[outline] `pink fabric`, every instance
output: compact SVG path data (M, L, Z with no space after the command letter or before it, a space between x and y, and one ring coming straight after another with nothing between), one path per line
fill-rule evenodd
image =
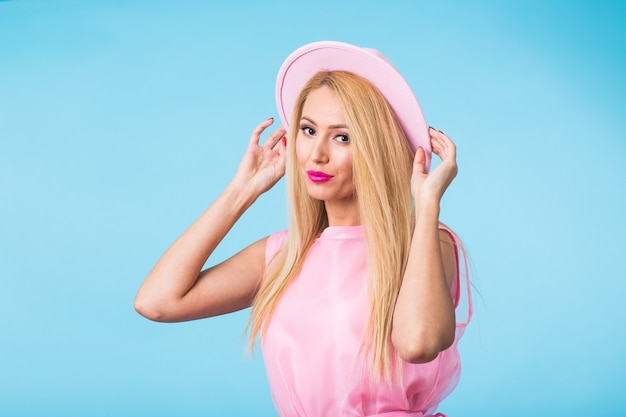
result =
M387 417L410 416L421 417L433 415L439 402L453 390L459 380L460 366L457 343L471 315L471 301L466 290L466 319L457 320L457 332L454 344L431 362L424 364L403 363L403 381L393 381L390 386L383 382L372 385L363 375L369 375L370 367L360 348L368 314L368 303L366 245L362 226L328 227L314 243L298 277L289 287L280 301L261 341L264 359L273 399L279 414L284 417L319 417L376 416ZM271 235L267 243L266 259L268 263L284 241L287 232L283 231ZM459 281L462 275L467 279L466 269L460 268L453 290L455 305L462 305L459 288L469 289L469 281L463 287Z

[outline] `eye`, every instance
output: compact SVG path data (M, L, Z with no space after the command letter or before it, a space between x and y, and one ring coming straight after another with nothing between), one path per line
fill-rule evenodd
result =
M351 143L348 135L346 135L340 134L342 135L337 135L334 139L340 143L345 144Z
M308 136L312 136L316 133L314 129L309 126L303 125L305 126L301 126L300 129L304 134Z

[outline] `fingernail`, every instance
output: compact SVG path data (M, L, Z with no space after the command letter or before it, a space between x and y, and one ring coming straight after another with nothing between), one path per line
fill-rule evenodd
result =
M272 117L270 117L266 120L272 120L275 118Z
M287 140L286 136L283 136L282 139L282 143L284 147L285 145L285 148L287 144Z
M431 126L429 126L428 129L437 130L435 129Z
M445 134L443 131L439 130L439 133L444 134Z

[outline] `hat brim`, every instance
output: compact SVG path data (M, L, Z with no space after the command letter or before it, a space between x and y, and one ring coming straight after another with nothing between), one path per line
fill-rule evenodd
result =
M347 43L327 41L308 44L296 50L285 60L278 73L276 87L276 100L280 119L285 127L289 127L291 117L296 100L303 87L313 75L322 70L332 71L336 70L349 71L365 78L378 88L387 100L397 117L407 137L411 147L414 151L419 147L424 148L426 155L426 172L430 167L432 150L427 125L420 106L411 88L396 68L381 54L376 50L358 47Z

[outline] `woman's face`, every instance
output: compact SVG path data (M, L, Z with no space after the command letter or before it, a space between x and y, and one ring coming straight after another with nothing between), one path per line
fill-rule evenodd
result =
M297 159L304 177L309 195L313 198L327 202L333 201L340 202L353 202L355 191L352 175L352 152L348 128L345 117L343 106L332 91L327 87L322 87L310 92L304 104L297 137L295 142Z

